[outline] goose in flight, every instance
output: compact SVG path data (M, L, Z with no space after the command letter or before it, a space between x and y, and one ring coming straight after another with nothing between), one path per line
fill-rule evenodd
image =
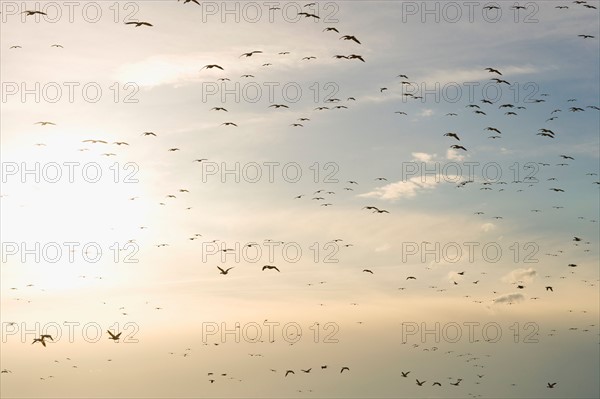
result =
M227 269L225 269L225 270L218 266L217 267L222 275L227 275L229 271L230 270L234 268L235 267L231 267Z
M154 133L152 132L143 132L142 135L145 136L156 136L154 137L158 136Z
M219 111L223 111L227 112L229 111L225 108L221 107L214 107L210 110L213 111L211 110Z
M411 372L409 371L405 372L401 372L402 377L408 377L408 374Z
M427 381L422 381L422 382L417 379L416 380L416 384L419 386L423 386L423 384Z
M345 370L350 371L349 367L344 366L343 368L342 366L340 373L343 373Z
M334 27L328 27L324 29L323 32L327 32L332 31L338 33L340 32Z
M99 143L107 144L107 142L103 140L99 140L90 139L82 141L83 142L90 142L94 144Z
M290 374L294 374L296 373L292 370L287 370L285 374L285 377L289 376L287 375Z
M269 106L269 108L274 107L277 109L282 108L290 108L287 105L283 104L273 104Z
M374 274L372 270L368 269L363 269L363 272L368 272L366 273Z
M220 65L214 64L207 64L209 65L205 65L201 70L206 69L210 69L217 68L221 70L225 70Z
M275 270L278 272L280 272L280 270L275 266L269 265L265 265L262 267L262 271L267 270L267 269L270 270L274 269Z
M344 35L338 40L351 40L359 44L361 44L361 43L355 36L349 35Z
M238 125L234 123L230 122L225 122L220 125L230 126L234 126L237 127Z
M32 16L36 14L44 15L48 15L44 12L35 10L31 11L32 10L25 10L27 11L24 11L20 14L26 14L26 16Z
M546 291L550 291L553 292L553 287L551 286L547 286L545 287Z
M489 67L487 68L485 68L485 70L491 73L495 73L499 75L502 75L502 73L496 69Z
M453 145L449 148L454 149L460 149L466 151L468 150L464 147L459 145Z
M239 58L246 56L244 57L250 57L254 55L254 54L258 54L263 52L261 51L250 51L252 52L243 53Z
M348 56L347 55L347 59L358 59L363 62L366 62L362 56L361 55L353 54L352 54Z
M14 45L9 48L10 49L18 49L23 48L19 45Z
M460 139L456 133L449 132L445 134L444 135L444 136L451 137L455 138L456 140L460 141Z
M136 28L142 26L148 26L152 27L153 25L147 22L141 21L142 22L137 22L131 21L133 22L127 22L124 24L129 25L135 25Z
M511 84L507 81L502 79L495 78L490 79L493 80L497 83L499 84L504 83L508 85L509 85Z
M316 59L316 57L314 56L306 56L308 57L304 57L300 60L309 60Z
M108 334L111 336L108 338L114 341L118 341L120 338L121 332L115 335L109 330L107 330Z
M40 338L35 338L32 343L33 344L37 343L35 342L40 342L45 348L46 346L46 344L45 339L47 338L53 341L52 337L49 335L41 335Z
M306 17L304 18L312 17L316 19L320 19L320 17L314 14L307 13L303 12L299 12L301 13L298 13L298 15L302 15Z
M547 384L547 388L554 388L557 383L556 382L552 383L548 382Z
M56 125L55 123L47 121L40 121L33 124L40 124L41 126L52 125Z
M595 36L583 34L579 34L581 35L578 35L578 37L582 37L583 39L594 38L595 38Z
M312 368L306 369L308 370L301 369L302 372L307 373L311 373L309 372L313 369Z

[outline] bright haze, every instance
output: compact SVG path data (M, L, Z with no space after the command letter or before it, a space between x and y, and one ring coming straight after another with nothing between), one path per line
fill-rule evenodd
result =
M1 134L1 308L0 395L7 397L405 398L427 397L584 398L599 397L599 192L600 188L599 5L598 1L482 2L337 1L327 2L223 2L173 0L96 2L0 2Z

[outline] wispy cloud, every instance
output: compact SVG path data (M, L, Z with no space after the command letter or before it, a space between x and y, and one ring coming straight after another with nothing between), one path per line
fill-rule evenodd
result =
M537 271L532 268L525 269L519 268L512 271L503 277L502 276L502 281L509 283L524 282L528 282L532 280L537 275Z
M424 191L433 190L437 185L439 183L436 176L430 176L429 175L422 177L414 177L405 181L400 181L376 188L375 190L362 194L357 195L360 197L367 198L374 198L393 201L402 198L412 198Z
M519 293L511 293L509 294L505 294L498 297L494 299L493 300L495 304L504 304L509 303L509 304L522 302L525 298L523 294Z

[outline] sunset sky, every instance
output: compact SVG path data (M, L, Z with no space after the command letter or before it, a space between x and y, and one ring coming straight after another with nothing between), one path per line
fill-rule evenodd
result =
M1 160L2 164L0 300L2 325L0 391L2 397L360 398L369 397L563 397L584 398L600 396L599 296L600 81L598 1L520 2L470 2L347 1L295 2L125 1L103 2L13 2L0 0ZM31 342L44 333L54 336L43 345ZM114 343L106 330L123 335Z

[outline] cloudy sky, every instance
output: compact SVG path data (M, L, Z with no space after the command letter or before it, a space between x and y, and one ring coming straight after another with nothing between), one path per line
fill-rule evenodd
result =
M599 226L599 2L521 2L459 2L325 1L317 2L189 2L171 0L96 2L0 2L2 218L0 394L4 397L271 397L300 398L395 397L599 397ZM114 343L107 330L122 336Z

